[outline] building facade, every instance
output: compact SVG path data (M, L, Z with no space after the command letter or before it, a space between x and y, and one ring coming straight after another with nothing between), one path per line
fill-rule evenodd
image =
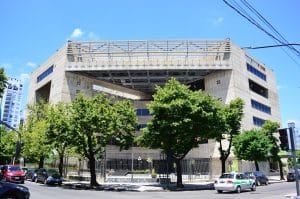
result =
M20 123L21 115L22 114L21 107L22 94L23 90L23 85L21 81L15 78L8 77L7 86L4 92L1 105L1 120L5 123L16 129L17 129Z
M42 99L55 103L61 101L68 102L74 99L80 91L91 97L98 92L104 92L122 98L131 99L136 110L139 124L138 129L145 127L147 122L152 118L146 105L151 101L156 85L163 86L168 79L174 77L182 83L190 85L191 89L196 90L200 89L222 100L225 104L238 97L242 98L245 102L244 115L242 122L242 130L249 130L253 128L262 126L265 120L281 122L278 96L275 76L273 71L228 39L223 40L173 40L151 41L108 41L86 42L75 42L69 41L36 70L32 73L29 91L28 103L32 103ZM186 163L190 161L197 164L200 170L204 168L203 173L208 172L219 173L221 169L219 158L218 144L213 140L209 140L208 143L202 144L197 148L193 149L185 158ZM161 160L163 155L159 151L134 147L129 151L119 152L115 146L108 146L107 151L108 166L115 167L121 166L118 162L126 164L132 157L137 164L143 164L150 160Z

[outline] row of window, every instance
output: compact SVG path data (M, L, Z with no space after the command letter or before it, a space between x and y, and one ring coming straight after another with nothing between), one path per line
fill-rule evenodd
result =
M271 114L271 108L268 106L256 101L252 99L251 100L251 104L252 108L254 108L261 111L266 113Z
M37 83L39 83L41 81L53 72L53 65L50 67L37 77Z
M139 116L151 116L149 109L136 109L136 115Z
M265 123L265 120L257 117L253 116L253 124L260 127L264 125L263 124Z
M146 124L137 124L136 128L137 130L141 130L141 129L146 127L148 125Z
M268 89L258 84L250 79L248 80L249 82L249 89L257 94L262 96L266 98L268 98Z
M247 63L247 70L261 79L265 81L266 81L266 75L263 73L259 71L259 70Z

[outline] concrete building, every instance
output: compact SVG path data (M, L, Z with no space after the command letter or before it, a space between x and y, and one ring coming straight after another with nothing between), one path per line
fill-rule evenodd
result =
M1 120L7 124L14 128L18 128L19 124L20 124L21 114L22 113L21 108L22 93L23 89L23 85L21 81L15 78L8 78L7 88L5 89L2 100L1 109Z
M167 80L173 77L185 84L189 84L193 90L201 89L226 103L238 97L242 98L245 102L244 115L242 122L242 130L248 130L262 125L266 119L281 122L275 75L273 71L228 39L223 40L173 40L151 41L112 41L78 42L69 41L46 61L32 74L29 91L28 104L44 99L55 103L59 101L68 102L75 98L77 93L81 91L90 97L98 92L103 92L123 98L131 99L137 111L140 128L144 127L151 116L147 107L156 85L164 85ZM219 173L220 167L218 145L214 140L209 140L207 144L202 144L190 152L185 159L198 165L200 173L210 172ZM108 167L116 167L128 163L133 155L134 165L147 164L147 160L159 160L163 158L159 151L144 149L136 147L128 151L118 152L114 146L109 146L107 150ZM241 162L240 167L244 167Z

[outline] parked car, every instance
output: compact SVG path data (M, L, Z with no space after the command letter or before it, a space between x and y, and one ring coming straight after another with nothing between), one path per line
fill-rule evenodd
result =
M254 179L256 183L257 186L263 185L261 184L267 185L269 184L269 180L268 178L263 172L259 171L256 171L252 172L245 172L245 174L249 177Z
M23 170L18 166L14 165L4 165L1 169L1 177L4 181L18 183L24 183L25 179L25 174Z
M30 197L30 193L28 188L24 186L16 184L0 181L0 198L3 199L7 199L11 198L16 199L29 199Z
M218 193L222 193L224 191L234 191L238 193L239 193L244 190L249 190L256 191L256 184L254 179L252 178L250 178L246 175L242 173L224 173L215 181L214 186Z
M296 177L294 172L288 172L287 177L287 182L290 182L295 181Z
M61 176L60 175L57 170L51 169L47 170L43 168L37 170L36 175L35 182L41 182L45 184L56 184L61 185L63 180Z
M38 169L29 168L26 173L25 179L28 180L35 181L35 180L37 173Z
M291 182L296 180L296 175L294 170L290 170L287 175L286 178L287 176L287 182ZM300 180L300 169L298 169L299 177L298 175L298 180Z

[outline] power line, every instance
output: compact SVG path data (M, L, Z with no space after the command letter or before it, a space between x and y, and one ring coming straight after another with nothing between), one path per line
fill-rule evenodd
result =
M265 24L280 38L285 42L281 44L285 44L290 43L282 36L283 35L278 32L280 31L277 31L273 25L266 19L252 6L245 0L241 0L244 5L255 14L256 14L257 17ZM290 45L288 45L289 48L296 53L296 55L300 56L300 51L297 50L297 49Z
M246 47L242 47L242 49L257 49L270 48L275 47L290 46L300 46L300 44L279 44L275 45L268 45L264 46L250 47L252 46Z
M223 0L224 3L231 8L248 21L254 25L270 37L277 43L282 44L280 45L286 46L297 56L299 57L300 56L300 52L292 46L284 45L288 43L289 43L266 19L256 10L245 0L240 0L243 1L245 2L243 3L248 9L262 20L264 24L266 24L278 35L281 39L278 38L269 32L258 23L251 15L247 13L247 11L242 8L235 0L232 0L230 4L227 0ZM299 67L300 65L285 49L281 48Z

